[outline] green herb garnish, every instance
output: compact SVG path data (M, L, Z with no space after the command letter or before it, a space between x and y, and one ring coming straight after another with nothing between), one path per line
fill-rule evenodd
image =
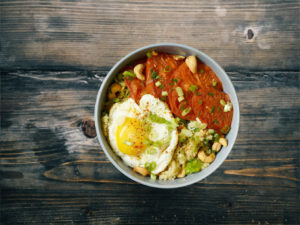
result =
M214 136L214 141L217 142L218 142L220 137L218 133L215 133Z
M183 91L181 87L176 87L176 91L178 95L179 96L183 96L184 95Z
M200 106L201 104L202 106L203 101L201 98L199 101Z
M214 96L214 94L209 92L208 93L209 96Z
M192 173L198 172L200 171L202 166L203 166L203 162L201 160L197 159L194 159L190 160L187 164L185 168L186 174L188 175Z
M174 78L171 80L176 83L178 82L178 80Z
M199 70L200 75L201 74L205 71L201 69L202 70Z
M151 73L151 78L153 79L157 79L157 76L158 72L153 70L152 68Z
M155 170L156 166L156 162L152 162L150 163L146 163L145 166L147 170L151 172L151 171Z
M219 124L219 121L215 119L214 122L217 124Z
M166 67L165 65L164 72L168 73L171 72L172 68L168 65Z
M212 85L214 88L217 84L217 82L215 81L214 82L213 80Z
M215 109L215 106L213 106L211 110L211 113L214 113Z
M167 97L165 96L163 96L159 99L162 101L166 101L167 99Z
M184 109L182 113L182 116L186 116L189 112L190 114L191 108L191 107Z
M194 93L198 88L198 86L196 85L191 85L189 88L190 91Z
M149 59L150 58L152 57L152 53L150 51L146 53L146 55Z
M230 127L228 126L224 126L221 130L221 131L223 134L227 134L230 130Z
M135 76L135 74L133 72L129 71L124 71L123 74L124 78L125 77L131 78L129 77L134 78Z

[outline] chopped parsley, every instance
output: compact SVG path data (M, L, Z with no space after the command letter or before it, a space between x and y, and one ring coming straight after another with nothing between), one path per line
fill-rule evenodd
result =
M176 83L178 82L178 80L174 78L171 80Z
M202 70L199 70L200 75L201 74L205 71L201 69Z
M200 106L201 104L202 106L203 101L201 98L199 101Z
M210 92L208 92L209 97L210 96L214 96L214 94Z

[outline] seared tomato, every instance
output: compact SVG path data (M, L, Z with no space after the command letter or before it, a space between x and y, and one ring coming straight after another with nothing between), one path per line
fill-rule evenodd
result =
M135 78L125 78L125 83L129 89L130 93L130 97L134 98L137 103L144 94L150 94L162 100L167 102L173 114L180 118L187 120L194 120L198 117L202 122L207 123L208 127L213 129L219 133L225 133L229 131L233 115L233 110L224 113L224 106L220 103L222 99L226 102L230 102L229 96L223 92L223 88L222 83L210 67L199 61L197 63L197 73L193 74L188 67L184 60L175 60L172 55L161 53L139 61L135 65L142 62L145 66L144 70L145 78L144 82ZM176 90L176 87L181 87L183 95L179 102L179 96ZM133 69L132 67L126 69Z
M200 90L194 95L193 95L191 104L193 110L196 115L202 122L206 123L208 127L213 129L219 133L226 133L227 128L225 127L230 127L232 119L233 114L233 110L228 112L224 112L224 106L220 102L222 99L227 102L230 102L229 96L223 92L217 90L213 88L207 89Z
M136 78L125 78L125 83L128 88L130 93L130 97L132 98L138 103L143 94L145 87L144 82Z
M168 98L162 98L162 92L164 91L168 91L168 79L181 62L177 61L173 59L172 55L164 54L159 54L155 56L153 55L150 59L149 57L146 63L146 87L147 93L151 94L156 97L162 99L160 100L165 100Z

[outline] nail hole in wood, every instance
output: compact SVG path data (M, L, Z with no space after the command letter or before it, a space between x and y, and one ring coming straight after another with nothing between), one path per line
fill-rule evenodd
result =
M250 40L253 38L254 34L252 30L253 29L248 29L247 34L247 38Z
M94 120L90 119L83 119L81 125L82 130L85 135L86 136L90 138L92 138L96 137L96 131L95 124Z

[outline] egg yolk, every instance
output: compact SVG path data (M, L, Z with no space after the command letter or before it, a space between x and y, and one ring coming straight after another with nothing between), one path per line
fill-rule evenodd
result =
M134 118L126 118L123 124L117 127L116 134L116 139L117 145L120 151L125 154L130 155L136 155L140 153L146 147L142 144L145 139L146 133L141 122L138 120Z

